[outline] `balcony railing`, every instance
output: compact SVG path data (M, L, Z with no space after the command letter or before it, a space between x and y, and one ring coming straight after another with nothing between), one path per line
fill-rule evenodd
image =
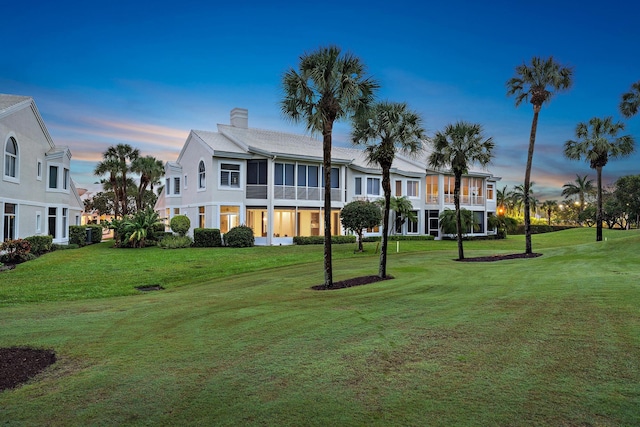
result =
M324 200L324 188L318 187L306 187L286 186L276 185L274 188L274 199L295 200ZM341 189L331 189L331 201L341 201Z

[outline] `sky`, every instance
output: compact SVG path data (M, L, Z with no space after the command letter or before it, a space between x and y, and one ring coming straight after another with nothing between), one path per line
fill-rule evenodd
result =
M506 81L515 75L515 67L538 57L553 56L557 62L574 70L573 88L554 97L540 112L532 172L534 195L540 199L561 199L562 184L575 180L576 174L596 176L587 163L563 158L563 142L575 138L575 126L592 118L611 116L626 123L625 133L637 139L638 151L627 159L610 160L603 170L603 182L608 185L621 176L640 173L640 115L624 121L617 109L622 94L640 79L639 29L640 3L630 0L568 2L560 0L478 2L465 0L442 2L406 1L252 1L237 2L179 1L0 1L5 29L0 40L0 93L32 96L56 145L72 149L72 177L79 188L100 180L91 173L107 147L123 142L163 161L175 161L191 129L215 131L218 123L228 124L230 110L236 107L249 109L249 127L305 134L305 128L286 119L280 111L283 73L298 66L300 56L323 46L336 45L362 59L369 73L380 85L378 100L405 102L422 117L428 136L459 120L480 123L496 145L490 171L501 179L497 188L523 183L533 110L527 102L516 109L513 98L506 95ZM342 122L334 127L334 144L349 146L350 123Z

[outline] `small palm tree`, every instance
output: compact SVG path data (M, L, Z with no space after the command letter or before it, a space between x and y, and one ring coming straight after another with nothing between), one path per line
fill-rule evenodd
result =
M532 254L530 223L530 201L529 194L533 154L536 136L539 113L543 104L548 103L556 93L570 88L572 84L572 76L573 72L571 68L564 67L554 61L553 57L542 59L538 57L533 57L530 65L524 64L516 67L516 75L507 81L507 95L516 97L515 104L517 108L523 101L529 101L533 106L534 114L531 127L527 160L524 183L524 206L525 238L526 244L525 253Z
M459 260L464 259L462 239L462 222L460 208L460 187L463 174L467 173L470 166L475 163L485 166L489 164L493 156L494 143L492 138L484 138L481 125L460 121L455 124L448 124L443 131L438 131L432 141L433 151L428 159L429 165L437 169L449 166L454 175L454 202L457 218L457 235Z
M588 175L581 176L577 174L575 182L570 182L563 185L563 189L561 195L565 197L569 197L577 195L579 200L578 215L582 212L585 206L585 199L586 195L594 194L593 193L595 189L593 185L593 180L587 179Z
M640 106L640 81L639 81L632 84L630 91L622 95L621 104L620 102L619 109L625 118L629 118L637 114L638 110Z
M625 130L622 122L614 123L612 117L600 118L594 117L587 123L582 122L577 125L575 132L577 140L567 140L564 147L564 155L571 160L578 160L583 159L590 163L590 167L596 170L597 180L596 241L602 241L602 223L603 219L602 198L602 170L609 160L630 155L634 150L635 140L631 135L617 136L619 132Z
M548 225L551 225L551 218L553 213L557 211L558 207L558 202L555 200L548 200L544 202L543 202L541 207L544 211L548 220Z
M164 163L152 156L146 156L144 157L139 157L131 163L131 171L140 174L140 179L136 199L136 207L138 211L144 209L144 194L149 186L153 193L153 186L158 184L160 182L160 178L164 175Z
M464 236L468 230L473 230L478 224L473 212L463 208L460 209L460 219L462 227L458 231L458 215L457 211L446 208L439 214L439 224L443 234L455 234L457 238L459 235Z
M385 278L388 240L389 215L391 207L391 190L390 169L398 151L412 156L421 149L425 131L422 127L422 120L418 114L409 110L405 103L397 103L381 102L375 104L362 115L355 117L353 124L352 141L356 145L365 144L365 152L370 163L378 164L382 170L382 185L385 203L383 213L382 243L381 248L379 270L379 277Z

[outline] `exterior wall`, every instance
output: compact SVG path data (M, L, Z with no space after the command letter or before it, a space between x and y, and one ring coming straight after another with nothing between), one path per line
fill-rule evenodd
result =
M48 189L48 165L54 164L59 166L58 179L61 188L64 169L70 170L70 153L65 148L55 152L44 132L34 110L26 106L0 119L0 139L2 158L0 166L0 241L5 240L11 236L5 235L5 208L15 206L15 238L22 238L35 235L45 235L49 233L48 213L50 208L55 209L55 226L56 232L55 243L68 243L68 225L80 224L81 204L71 181L70 171L68 176L67 189L60 188L55 190ZM5 176L5 151L6 143L10 136L14 138L18 145L17 178L13 179ZM64 211L67 215L65 221L62 215ZM38 174L38 165L40 165L40 174Z

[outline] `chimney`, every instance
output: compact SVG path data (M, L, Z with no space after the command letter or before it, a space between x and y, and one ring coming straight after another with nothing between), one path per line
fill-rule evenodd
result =
M248 127L248 110L241 108L235 108L231 110L230 117L230 124L235 127L247 129Z

